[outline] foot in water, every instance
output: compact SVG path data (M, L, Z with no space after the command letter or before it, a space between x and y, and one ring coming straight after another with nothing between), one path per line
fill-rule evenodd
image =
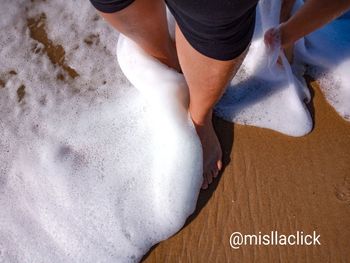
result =
M217 136L214 129L211 119L202 125L195 125L197 133L201 141L203 150L203 178L202 189L207 189L209 184L213 182L213 178L216 178L222 168L222 152L220 144Z

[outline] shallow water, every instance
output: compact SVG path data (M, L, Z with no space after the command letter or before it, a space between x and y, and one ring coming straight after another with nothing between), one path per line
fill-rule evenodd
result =
M3 0L1 9L0 66L0 219L0 262L47 262L48 257L53 262L137 262L152 245L176 233L194 210L201 182L202 164L200 143L186 112L188 93L182 76L145 57L127 41L119 56L120 64L136 88L126 79L117 62L116 49L118 36L96 13L86 1L17 1ZM217 114L232 121L273 129L294 136L306 134L313 126L304 101L310 97L305 85L296 73L297 66L293 67L294 75L285 61L284 70L268 63L269 57L261 46L262 31L277 23L275 16L265 16L265 12L279 13L279 2L261 1L259 21L250 51L239 73L216 108ZM332 56L326 57L318 45L307 54L301 54L298 63L319 63L324 58L331 60L326 66L320 79L329 101L345 118L349 111L346 60L334 67ZM345 46L347 39L336 40L343 54L348 54ZM349 25L345 16L340 30ZM337 85L327 83L337 76ZM136 72L141 73L135 79L131 76ZM318 44L322 36L315 35Z

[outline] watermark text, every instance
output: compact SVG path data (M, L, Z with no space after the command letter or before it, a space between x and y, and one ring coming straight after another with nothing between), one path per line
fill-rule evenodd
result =
M304 246L302 245L311 246L321 245L320 237L321 236L314 231L311 233L305 233L302 231L298 231L293 234L281 234L277 231L271 231L270 233L266 233L258 232L258 234L244 234L240 232L233 232L230 236L230 246L234 249L238 249L243 246L253 245L262 246Z

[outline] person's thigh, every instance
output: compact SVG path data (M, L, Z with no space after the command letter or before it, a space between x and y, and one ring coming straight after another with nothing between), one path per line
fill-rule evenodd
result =
M101 12L106 13L113 13L122 10L134 2L136 0L90 0L91 4L98 10Z
M181 31L189 43L200 53L211 58L224 61L231 60L243 53L251 41L254 32L256 7L258 0L202 0L165 0L170 10L174 16Z
M135 42L145 50L150 55L158 59L165 64L180 71L174 44L171 39L169 34L164 0L90 0L93 5L100 13L115 29Z

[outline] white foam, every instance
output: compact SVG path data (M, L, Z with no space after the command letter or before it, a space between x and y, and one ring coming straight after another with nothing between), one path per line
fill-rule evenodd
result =
M284 55L279 52L279 47L270 55L263 42L263 34L269 28L277 26L279 22L279 16L281 5L280 1L261 0L258 4L256 25L252 43L248 53L242 65L222 98L216 106L215 111L217 115L227 120L242 124L246 124L271 129L293 136L302 136L310 132L313 126L311 117L306 107L305 102L309 101L310 95L302 79L299 79L293 75L291 68ZM277 55L281 55L283 59L283 67L276 64Z
M161 99L171 96L172 101L162 101L173 106L172 111L161 113L158 108L150 107L136 90L131 87L119 68L115 54L117 33L108 27L104 21L94 19L96 13L87 1L74 1L65 3L58 1L28 3L3 1L1 12L1 51L0 78L7 84L0 91L0 125L1 129L0 144L2 154L0 158L1 175L0 188L0 262L103 262L137 262L153 245L177 232L194 209L202 180L202 154L199 140L185 110L188 97L186 86L163 86L169 90ZM26 17L37 17L46 12L48 37L65 48L65 63L80 75L73 80L60 66L51 63L41 44L30 38ZM24 84L25 95L19 103L17 88ZM92 35L93 44L89 46L83 39ZM57 80L58 74L63 74L66 81ZM14 69L18 75L9 74ZM176 100L172 92L179 94ZM32 52L33 47L40 52ZM182 109L182 116L177 110Z
M307 36L303 39L297 42L295 52L296 61L294 66L300 68L304 65L309 65L306 72L318 80L321 89L324 93L327 100L344 119L350 121L350 33L350 11L349 11L329 24Z
M6 87L0 88L0 262L108 262L137 262L156 243L176 233L194 210L202 178L202 154L199 140L187 113L188 91L182 75L166 67L145 54L127 38L119 37L118 58L121 67L135 88L128 82L118 65L115 51L119 35L97 16L90 4L83 0L69 1L19 1L3 0L0 12L0 78ZM268 128L296 136L306 134L311 129L311 122L303 101L309 95L299 75L294 77L285 59L283 69L271 64L261 41L263 30L277 24L280 2L263 0L259 6L258 21L253 43L246 60L217 108L217 113L230 120ZM36 18L46 13L46 30L53 43L62 45L66 52L64 62L80 75L73 79L62 67L51 62L44 49L44 45L31 38L26 18ZM336 66L328 67L327 76L337 77L340 85L349 83L346 77L348 61ZM339 105L347 106L347 88L337 90ZM65 80L60 80L57 75L62 75ZM173 33L173 22L169 27Z

